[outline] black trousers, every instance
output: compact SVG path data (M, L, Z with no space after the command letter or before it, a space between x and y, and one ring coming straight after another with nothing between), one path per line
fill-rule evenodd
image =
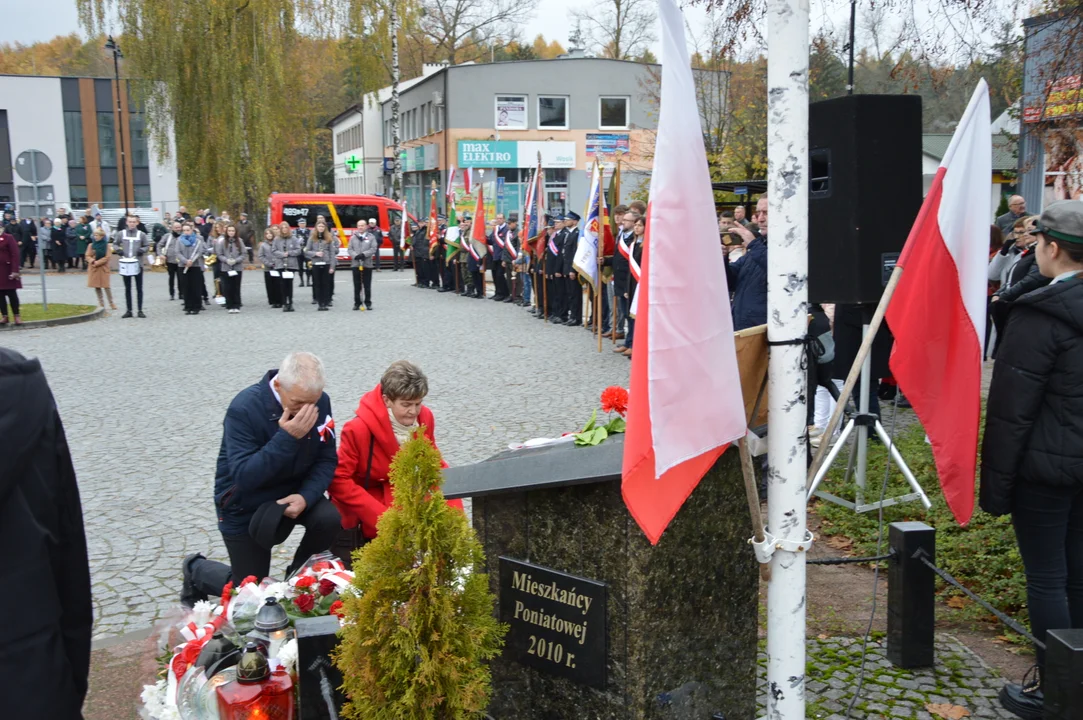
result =
M560 319L566 318L566 310L567 308L565 300L566 290L566 279L562 277L556 277L550 276L547 280L547 296L548 312L550 316Z
M291 278L279 278L280 281L279 288L280 295L279 296L281 304L289 306L292 306L293 302L293 296L294 280Z
M372 297L371 292L373 268L367 267L361 270L364 303L367 308L371 309L372 305Z
M404 254L404 249L398 241L392 242L393 256L393 269L396 271L401 270L405 263Z
M230 276L228 272L224 272L221 277L226 303L226 309L239 309L241 305L241 284L242 276L239 271L236 276Z
M176 294L175 289L175 284L177 285L176 290L180 290L180 295L183 300L183 283L177 281L178 279L179 267L177 263L167 263L169 293L171 298L174 298Z
M133 276L121 276L125 287L125 291L126 307L128 312L132 312L132 281L135 281L137 293L138 310L142 312L143 306L143 273L141 272Z
M574 278L569 277L565 279L565 295L566 309L570 322L575 323L582 323L582 287L579 282L578 277Z
M185 311L193 311L197 312L202 309L202 301L205 288L203 273L197 266L191 266L186 272L182 269L179 277L182 290L180 295L184 302Z
M430 262L430 277L431 285L435 287L440 287L444 276L444 268L445 260L444 255L440 254Z
M491 268L494 286L494 298L502 298L507 297L508 293L506 285L506 277L504 261L493 261Z
M31 268L35 266L35 260L37 256L37 248L36 243L30 242L24 242L21 247L21 266L25 266L28 261Z
M269 271L264 271L265 287L267 296L268 304L272 306L282 305L281 278L272 276Z
M472 293L477 296L481 297L485 297L484 282L484 276L483 271L478 270L470 273L472 286Z
M8 313L8 302L10 301L12 308L13 315L20 315L20 303L17 289L9 289L7 290L0 290L0 316L7 317Z
M363 282L362 277L362 268L358 267L351 267L351 273L353 284L353 290L354 306L361 306L361 294Z
M323 307L328 305L330 301L330 289L331 277L329 273L329 266L325 265L314 265L312 269L313 292L313 296L319 306Z
M413 260L416 283L417 287L422 287L428 284L427 275L427 262L425 258L421 257L419 252L415 251Z
M1035 637L1044 642L1048 630L1083 628L1083 490L1077 485L1062 487L1020 482L1015 487L1012 502L1012 520L1027 581L1027 601L1032 631ZM1045 652L1036 647L1037 662L1044 670Z
M305 281L307 268L305 267L305 263L303 258L301 262L301 267L295 271L297 274L297 280L299 280L299 286L305 286Z
M224 585L232 579L240 580L250 575L262 579L269 576L272 550L260 545L246 532L239 535L222 535L229 556L230 565L198 557L190 566L193 583L198 591L207 596L219 596ZM292 561L283 574L282 580L314 554L327 551L339 532L341 519L338 509L326 498L320 498L313 506L308 508L293 522L284 517L282 521L304 526L305 532Z

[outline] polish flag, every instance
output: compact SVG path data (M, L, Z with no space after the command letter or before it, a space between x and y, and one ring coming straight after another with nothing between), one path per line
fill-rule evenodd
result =
M473 169L468 167L468 168L463 169L463 179L464 191L466 195L471 195L473 186Z
M991 168L991 126L988 87L983 78L978 85L947 149L897 264L903 270L885 315L895 338L890 368L929 436L942 490L950 509L961 526L969 523L974 507L977 447L981 406L981 378L986 309L989 220L993 211L989 195Z
M662 60L661 99L648 209L630 393L622 476L622 492L627 508L653 545L657 543L674 515L729 444L746 434L746 422L738 370L722 250L717 240L714 199L698 113L687 111L696 107L695 86L685 41L683 17L674 0L658 0L662 26Z

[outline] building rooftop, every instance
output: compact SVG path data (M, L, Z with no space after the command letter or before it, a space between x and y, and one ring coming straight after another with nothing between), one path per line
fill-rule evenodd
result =
M1017 143L1013 136L1002 133L992 135L992 168L993 172L1014 171L1018 168L1017 155ZM930 133L922 135L922 152L938 160L942 160L952 138L952 133Z

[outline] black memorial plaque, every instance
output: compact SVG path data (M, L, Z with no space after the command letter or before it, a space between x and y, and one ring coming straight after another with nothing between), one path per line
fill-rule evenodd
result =
M606 658L607 644L606 613L606 584L505 557L499 557L499 600L501 621L509 625L505 648L506 657L543 672L564 677L579 683L602 689L606 686Z

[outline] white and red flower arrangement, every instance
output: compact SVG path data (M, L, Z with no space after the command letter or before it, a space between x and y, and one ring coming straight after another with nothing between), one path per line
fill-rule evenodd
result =
M184 642L175 647L166 669L166 678L155 685L145 686L142 696L147 715L155 720L184 720L178 712L177 697L180 680L196 662L204 646L218 630L227 629L242 634L253 627L256 612L264 605L267 598L274 596L282 603L291 619L332 615L343 618L341 593L354 591L352 587L353 573L345 569L343 562L329 553L322 553L311 558L285 582L267 578L259 582L255 576L248 576L235 586L231 581L223 587L219 604L200 600L185 616L177 628ZM296 656L288 641L279 658L293 674Z

